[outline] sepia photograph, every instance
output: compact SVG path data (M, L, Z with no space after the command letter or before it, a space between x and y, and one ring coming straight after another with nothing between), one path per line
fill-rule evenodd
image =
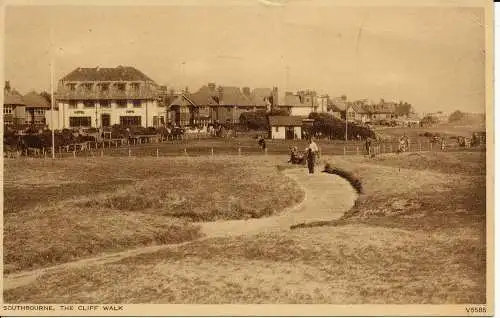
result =
M203 0L68 2L7 1L2 5L3 82L3 148L2 315L83 315L87 316L132 315L385 315L484 316L493 314L493 2L480 0L450 1Z

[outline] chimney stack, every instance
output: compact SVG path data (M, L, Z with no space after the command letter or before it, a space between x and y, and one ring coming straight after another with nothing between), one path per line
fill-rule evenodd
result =
M224 93L222 85L221 87L220 85L217 89L217 94L219 102L219 103L223 102L223 97Z
M209 84L208 82L208 87L209 89L212 93L215 92L216 84L212 82L210 82Z
M250 88L248 87L243 87L242 91L244 95L249 97L250 95Z
M272 107L277 107L279 102L278 97L279 99L278 92L278 87L274 86L273 88L272 95Z
M5 90L9 92L11 91L10 81L5 81Z

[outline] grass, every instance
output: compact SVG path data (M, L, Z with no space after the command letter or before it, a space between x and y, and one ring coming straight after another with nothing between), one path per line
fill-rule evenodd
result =
M239 160L227 158L208 159L178 158L100 158L95 160L21 161L6 162L5 168L4 261L6 273L35 268L61 263L105 252L152 244L176 243L191 240L201 235L197 226L191 222L225 219L259 218L279 211L301 200L304 194L297 184L279 173L273 165L262 160L259 168L249 164L250 158Z
M334 166L358 176L363 184L363 192L356 206L339 222L326 222L282 232L195 241L181 247L166 248L154 253L135 256L112 263L44 275L33 284L5 291L4 296L6 302L56 303L278 303L345 304L457 304L486 303L485 169L470 169L484 164L484 153L457 153L450 157L449 153L412 155L404 153L398 157L356 158L324 157ZM454 157L464 164L458 165L451 161ZM441 164L424 164L428 160L433 160Z
M299 230L286 233L209 240L190 243L180 248L167 249L151 254L133 257L111 264L45 275L32 285L7 291L4 296L7 302L74 303L252 303L374 304L379 303L405 304L414 303L484 303L484 277L481 273L483 264L479 254L469 244L478 240L472 230L460 229L460 235L450 239L447 234L416 232L358 225L349 225L332 231L329 227Z

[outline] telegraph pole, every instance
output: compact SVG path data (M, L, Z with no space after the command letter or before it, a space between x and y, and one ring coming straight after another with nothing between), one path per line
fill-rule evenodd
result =
M54 60L53 39L53 30L51 26L51 28L51 59L51 82L50 87L51 85L51 123L52 145L52 158L55 159L55 134L54 129L55 131L54 122L54 105L55 101L54 96L54 67L55 69Z
M347 143L348 133L347 134L348 125L347 118L347 114L348 106L346 101L345 103L345 143Z

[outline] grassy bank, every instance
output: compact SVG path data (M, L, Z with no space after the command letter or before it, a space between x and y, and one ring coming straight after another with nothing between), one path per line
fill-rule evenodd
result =
M201 159L185 158L103 158L93 160L21 161L11 161L5 163L4 212L4 261L6 273L51 265L105 252L152 244L176 243L200 237L199 228L192 225L192 221L209 221L223 219L257 218L272 214L301 200L304 195L297 184L279 173L271 163L261 159L259 168L248 158L240 160L233 158Z
M485 207L484 174L466 166L476 167L484 164L481 154L455 153L465 158L446 157L450 154L438 154L439 159L423 155L417 159L408 154L393 158L387 157L373 159L355 158L324 158L361 178L364 191L356 206L342 221L319 224L290 231L192 242L181 247L167 248L154 253L132 257L108 264L44 275L34 284L10 290L3 294L7 302L158 303L299 303L352 304L451 304L484 303L486 295L485 256ZM422 164L427 160L438 160L441 166ZM458 159L464 166L457 165L451 159Z

